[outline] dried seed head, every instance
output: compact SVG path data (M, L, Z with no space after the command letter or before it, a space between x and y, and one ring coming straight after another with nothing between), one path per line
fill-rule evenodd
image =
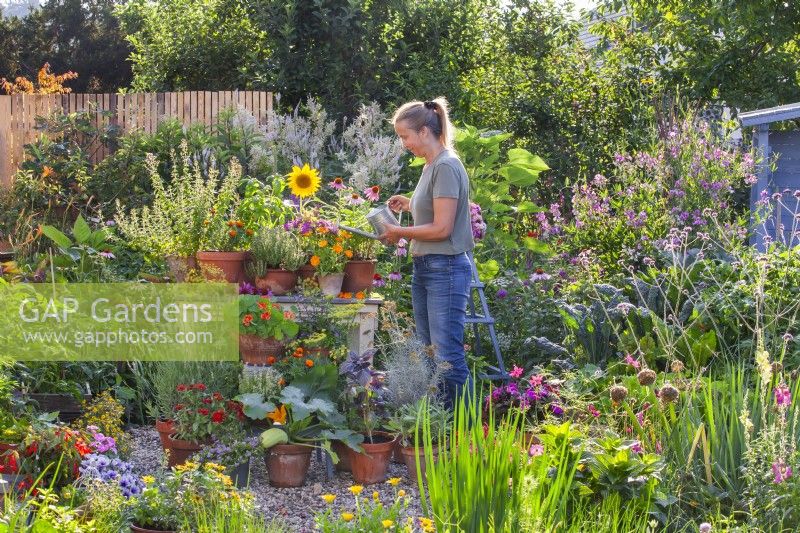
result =
M650 369L643 369L637 374L637 378L640 384L644 386L652 385L656 380L657 375L655 371Z
M628 391L626 387L621 385L615 385L610 388L610 396L613 402L619 403L625 400L628 395Z
M679 390L671 384L665 384L660 390L660 396L661 400L667 403L671 403L677 401L679 397Z
M675 359L671 364L671 368L672 372L677 373L679 373L683 371L685 367L682 361Z

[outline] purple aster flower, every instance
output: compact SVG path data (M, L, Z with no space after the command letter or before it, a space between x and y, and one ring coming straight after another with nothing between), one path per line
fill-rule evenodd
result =
M640 454L644 453L644 450L640 442L637 440L630 446L630 450L634 452L635 453Z
M508 293L506 290L501 288L501 289L498 290L496 296L498 297L496 298L502 299L507 297Z
M394 271L388 275L389 280L392 281L398 281L402 279L402 276L400 272Z
M247 294L251 295L256 294L256 287L253 285L245 281L241 281L239 287L239 294Z
M562 407L559 405L554 403L550 405L551 410L554 415L558 416L562 416L564 412Z

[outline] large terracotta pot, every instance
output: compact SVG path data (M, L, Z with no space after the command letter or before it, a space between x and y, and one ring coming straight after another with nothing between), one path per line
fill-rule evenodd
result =
M400 447L400 453L405 464L408 470L408 474L411 479L416 479L417 477L416 463L418 459L419 461L422 475L425 479L426 469L426 459L424 447L417 448L413 447ZM435 462L438 457L438 447L433 447L433 458Z
M341 291L354 293L367 290L372 287L373 280L376 268L376 260L351 260L346 263L344 271L344 278Z
M320 289L325 296L337 297L341 291L344 273L333 273L335 274L318 275L317 278Z
M300 487L304 484L306 475L310 466L312 447L293 444L279 444L270 448L265 454L265 460L269 476L269 482L271 486L282 488Z
M339 462L334 465L336 471L347 472L351 472L351 454L355 452L348 446L342 442L334 440L331 444L333 451L338 455Z
M354 481L360 484L372 484L382 482L386 480L389 462L395 446L396 436L382 432L373 432L373 439L374 443L369 443L369 439L365 434L365 441L360 445L364 448L364 453L352 453L350 458L351 462L351 469Z
M175 433L175 427L174 420L164 420L158 419L155 423L156 430L159 434L161 443L163 449L169 449L171 444L170 434Z
M241 359L245 364L258 365L266 365L270 357L277 359L283 356L285 349L285 343L274 338L266 338L255 335L247 334L239 334L239 348Z
M197 253L197 261L207 280L214 281L225 281L231 283L238 283L244 278L244 263L247 257L248 252L230 252L205 251Z
M262 291L270 290L272 294L278 296L286 294L296 287L298 275L297 272L280 269L268 269L264 276L255 278L255 286Z
M168 459L168 466L173 467L184 464L193 454L201 450L205 444L176 438L175 434L171 434L168 438L170 439Z
M197 259L193 256L185 257L174 255L167 255L165 259L171 275L176 282L181 283L186 281L189 271L197 268Z

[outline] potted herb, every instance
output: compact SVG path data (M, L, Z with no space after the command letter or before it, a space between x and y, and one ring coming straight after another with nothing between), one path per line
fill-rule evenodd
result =
M195 460L200 463L211 463L220 465L224 467L224 473L229 476L238 488L243 488L248 485L250 476L250 459L258 450L259 441L257 437L251 437L244 439L229 439L221 440L213 437L211 445L204 448L196 454Z
M306 256L301 247L299 240L295 234L282 228L267 228L259 231L253 238L250 249L251 255L246 268L247 274L254 280L255 286L261 290L269 290L275 295L284 295L295 287L297 280L297 270L306 262Z
M244 433L243 422L244 416L241 404L235 401L227 399L218 392L209 393L205 384L196 383L190 385L178 384L179 402L175 407L175 433L170 436L168 464L174 466L185 463L191 455L199 451L206 445L210 444L212 437L223 438L241 437Z
M420 428L419 422L422 413L426 413L430 421L430 432L433 445L432 455L435 459L438 454L438 440L444 436L451 420L451 412L440 402L434 399L422 398L417 403L405 405L392 414L386 424L387 429L398 436L401 456L407 467L409 476L413 479L416 475L418 463L421 475L425 477L425 456L424 441L419 434Z
M386 414L388 391L383 382L385 376L372 368L372 358L375 351L370 350L360 355L352 352L340 367L340 373L346 380L347 388L344 395L350 407L348 413L351 424L357 427L364 434L363 453L350 453L350 466L355 482L366 484L378 483L385 480L389 462L394 451L397 436L378 430L382 425Z
M299 326L295 320L294 311L281 309L279 305L272 302L267 297L254 295L239 295L239 340L241 357L243 362L249 364L264 365L273 362L283 355L287 339L294 337L299 332Z
M206 279L234 283L242 281L244 274L244 265L250 240L254 232L247 221L239 214L240 198L237 190L241 177L242 170L238 162L234 159L216 194L210 207L203 220L200 247L197 256L198 264Z

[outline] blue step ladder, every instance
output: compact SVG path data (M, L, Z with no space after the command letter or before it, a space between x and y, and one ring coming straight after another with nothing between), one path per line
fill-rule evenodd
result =
M472 324L474 340L473 351L474 355L479 357L482 350L479 326L483 325L487 326L497 365L488 365L487 372L479 374L479 378L490 380L501 380L506 381L510 378L506 370L497 338L495 327L495 321L489 311L484 291L485 286L480 280L473 254L469 252L468 256L471 264L472 278L470 285L469 308L467 313L466 324ZM480 309L476 311L475 294L480 304Z

